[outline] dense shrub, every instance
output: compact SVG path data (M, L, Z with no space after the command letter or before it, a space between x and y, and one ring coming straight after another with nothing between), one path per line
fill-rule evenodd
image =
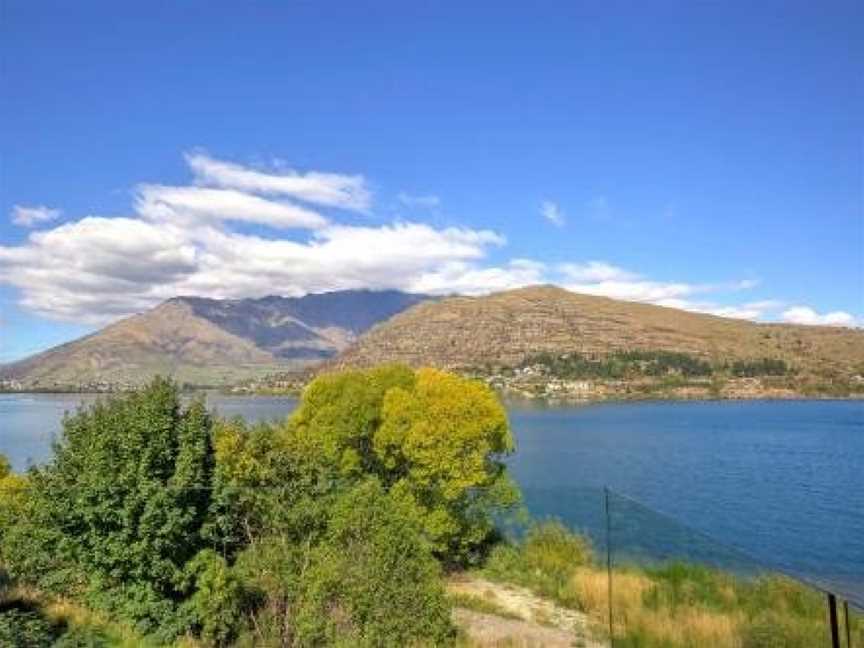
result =
M791 370L785 361L781 359L763 358L764 359L745 361L736 361L731 364L730 371L735 377L783 376L790 374Z
M398 647L421 644L438 645L449 643L453 636L449 608L440 579L440 569L418 527L400 502L387 495L378 481L373 479L359 485L340 497L334 506L326 537L311 555L309 570L303 574L298 611L298 638L303 645L388 646Z
M556 354L543 353L532 356L522 363L523 367L540 366L549 374L560 378L577 379L619 379L644 377L663 378L696 378L730 374L735 377L767 377L788 376L794 372L783 359L766 358L752 360L741 360L715 365L699 357L684 352L634 350L612 352L602 357L590 357L577 353Z
M63 630L50 623L35 611L17 607L0 608L0 646L4 646L19 648L50 648Z
M571 531L559 521L552 520L536 523L530 527L521 541L516 543L502 543L494 548L485 564L484 572L494 580L519 583L567 605L579 606L579 602L570 587L573 574L580 568L591 565L593 561L593 551L587 538Z
M184 407L175 384L159 378L137 392L105 399L66 418L53 461L23 477L9 474L5 463L0 464L0 558L20 584L37 587L135 624L135 632L163 644L189 633L204 645L346 645L387 646L448 644L454 640L448 600L444 595L439 559L451 562L475 561L495 535L492 516L519 500L501 460L514 446L504 409L486 385L438 371L390 367L321 376L308 387L294 415L286 423L249 425L241 420L213 422L199 399ZM98 645L99 639L75 628L62 636L69 645Z
M184 622L177 604L184 596L178 587L189 560L205 546L201 531L209 509L213 457L210 419L201 400L182 407L177 386L159 378L138 392L103 400L66 418L51 462L30 474L21 518L4 525L4 559L13 577L67 594L86 595L89 602L140 624L143 629L171 636L184 630Z

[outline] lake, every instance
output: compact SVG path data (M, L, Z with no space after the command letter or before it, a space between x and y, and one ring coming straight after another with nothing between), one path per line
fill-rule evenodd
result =
M510 403L508 407L519 450L508 462L525 495L528 508L536 515L555 516L594 535L602 544L602 487L608 486L772 565L828 583L859 601L864 600L864 402L856 401L688 402L605 403L580 406L546 406L535 403ZM19 470L49 457L52 437L59 431L63 412L96 397L79 395L0 394L0 449ZM297 403L291 398L209 395L207 403L222 415L261 420L284 418ZM644 541L666 542L675 524L622 498L612 497L612 509L624 526L639 520L638 530Z

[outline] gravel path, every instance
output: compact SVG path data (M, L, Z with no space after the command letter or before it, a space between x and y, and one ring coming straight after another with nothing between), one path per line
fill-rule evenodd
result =
M587 617L582 613L561 607L550 601L537 596L527 589L511 585L506 585L471 576L461 575L448 583L448 588L452 593L471 596L485 601L506 613L507 617L457 607L454 613L454 620L477 646L488 647L507 645L522 648L546 647L551 648L607 648L608 644L592 637Z

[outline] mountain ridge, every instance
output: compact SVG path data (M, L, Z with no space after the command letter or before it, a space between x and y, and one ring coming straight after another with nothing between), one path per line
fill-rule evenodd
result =
M850 372L864 369L864 330L756 322L571 292L556 286L538 285L476 297L458 296L417 305L375 326L328 364L335 367L364 366L397 360L413 366L428 364L448 369L471 369L484 366L515 367L539 353L577 353L589 356L604 356L611 352L634 350L681 352L715 360L746 359L777 357L808 369L826 368Z
M41 389L62 388L115 388L137 385L156 374L169 375L182 382L198 385L221 386L271 372L296 370L336 354L373 324L429 297L395 291L356 290L314 294L298 297L267 296L262 298L222 300L188 296L174 297L149 310L112 323L98 331L15 362L0 367L0 380Z

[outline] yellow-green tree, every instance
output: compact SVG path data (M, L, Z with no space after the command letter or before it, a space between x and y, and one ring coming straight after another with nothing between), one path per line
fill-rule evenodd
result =
M397 387L387 392L382 407L382 423L374 437L373 443L376 455L384 465L385 478L392 484L392 492L408 501L417 510L426 533L440 555L463 559L487 540L493 530L491 514L496 508L511 506L518 501L518 492L507 475L502 457L515 449L505 410L491 389L484 383L433 369L420 369L411 388Z
M301 402L289 421L289 443L294 457L327 472L333 478L353 480L367 474L380 472L380 462L372 448L374 436L381 425L382 406L386 393L395 388L412 389L416 378L411 369L402 365L383 365L369 370L336 372L319 376L304 391Z
M322 375L309 385L295 414L290 419L284 435L292 457L314 465L320 479L338 484L372 474L413 512L437 554L446 559L465 560L488 540L493 531L492 515L495 510L516 504L519 492L508 478L501 458L515 449L505 410L491 389L483 383L433 369L415 371L400 365L388 365L369 370Z
M4 545L4 537L14 524L24 513L26 502L27 480L24 476L13 473L9 462L4 455L0 454L0 567L4 561L3 551Z

